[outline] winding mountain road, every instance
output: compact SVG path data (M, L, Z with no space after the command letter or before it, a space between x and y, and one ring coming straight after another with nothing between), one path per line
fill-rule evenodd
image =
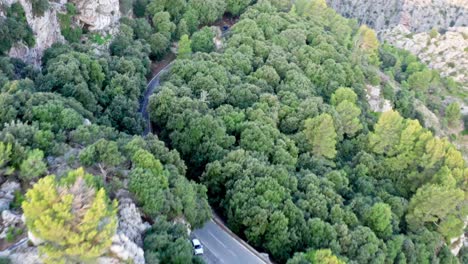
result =
M266 264L270 263L267 257L263 256L245 242L240 239L231 231L227 228L215 213L214 214L213 219L209 220L203 227L192 232L192 237L197 237L201 242L204 247L205 254L202 256L206 263L211 264L240 264ZM166 66L159 70L149 82L146 88L145 94L140 106L140 111L147 124L143 134L144 136L151 132L151 124L148 109L149 98L153 93L157 93L161 86L161 75L167 72L173 64L173 61L167 64Z

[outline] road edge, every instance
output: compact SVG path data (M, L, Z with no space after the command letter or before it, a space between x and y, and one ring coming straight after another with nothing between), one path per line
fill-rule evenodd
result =
M220 217L213 213L212 218L213 222L226 232L244 247L260 259L265 263L268 264L273 264L271 261L261 254L250 245L238 236L228 228L220 218Z

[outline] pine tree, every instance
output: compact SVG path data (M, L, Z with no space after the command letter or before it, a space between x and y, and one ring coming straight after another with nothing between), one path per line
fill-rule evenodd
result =
M312 119L307 119L305 122L305 128L304 132L305 136L310 144L312 153L317 156L322 156L330 159L334 158L337 152L335 147L337 142L337 136L334 125L332 117L328 114L322 114Z
M374 128L374 133L370 134L369 139L370 146L373 151L378 154L385 154L388 156L392 156L394 153L396 147L400 140L400 136L404 126L403 119L398 112L391 110L382 114Z
M45 257L45 261L49 263L72 263L92 261L104 253L112 243L111 238L115 234L117 226L117 201L110 202L103 188L96 190L95 185L89 180L93 178L81 168L71 172L59 183L52 174L41 179L26 193L26 199L22 205L28 229L33 234L45 242L38 247L40 251Z
M406 219L411 230L416 231L424 225L431 225L438 229L438 230L444 237L448 239L463 233L463 221L466 214L466 207L464 198L465 194L462 190L433 184L429 184L420 188L412 198L409 204Z

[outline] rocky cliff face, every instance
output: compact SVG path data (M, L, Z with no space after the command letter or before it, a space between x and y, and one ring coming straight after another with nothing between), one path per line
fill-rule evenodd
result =
M367 24L376 30L381 40L387 41L396 47L408 50L419 57L422 61L427 63L431 68L439 70L443 76L451 76L456 80L460 82L468 89L468 0L327 0L328 5L344 16L357 19L360 23ZM429 31L434 28L444 33L431 38Z
M401 24L405 26L412 32L418 32L427 31L434 27L441 29L445 29L451 27L457 27L468 26L468 0L327 0L328 5L344 16L357 19L362 23L366 24L379 31L379 30L391 28Z
M71 0L72 3L74 3L78 11L77 18L83 26L87 27L90 31L98 31L107 30L111 27L117 23L120 18L119 4L119 0Z
M381 37L393 45L411 52L418 55L420 59L432 68L439 70L445 76L451 76L459 82L468 84L468 53L466 49L468 49L468 27L449 28L444 34L439 34L431 37L429 32L424 32L413 34L404 26L400 25L392 29L381 31Z
M31 0L0 0L0 5L7 6L18 1L22 6L25 12L26 18L29 25L33 31L36 41L35 47L30 48L21 43L17 43L9 52L9 56L21 59L28 63L39 66L43 52L53 44L57 42L63 42L64 39L61 33L58 14L66 12L65 4L69 2L75 4L78 13L74 19L80 26L85 27L91 31L106 31L110 32L117 27L118 21L120 19L119 0L70 0L50 1L50 8L45 12L43 16L33 16Z
M34 16L32 9L32 3L28 0L19 0L19 2L23 7L27 21L34 33L36 43L34 47L30 48L21 43L17 43L9 52L9 56L22 59L27 63L36 65L40 65L40 60L45 49L49 48L54 43L64 41L63 36L61 34L57 14L63 5L58 3L51 2L50 8L45 12L43 16ZM8 0L6 1L12 2Z

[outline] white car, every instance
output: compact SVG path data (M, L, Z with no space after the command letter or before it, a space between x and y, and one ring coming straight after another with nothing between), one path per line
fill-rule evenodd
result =
M199 240L197 239L192 239L192 243L194 251L194 255L202 255L204 252L203 247Z

